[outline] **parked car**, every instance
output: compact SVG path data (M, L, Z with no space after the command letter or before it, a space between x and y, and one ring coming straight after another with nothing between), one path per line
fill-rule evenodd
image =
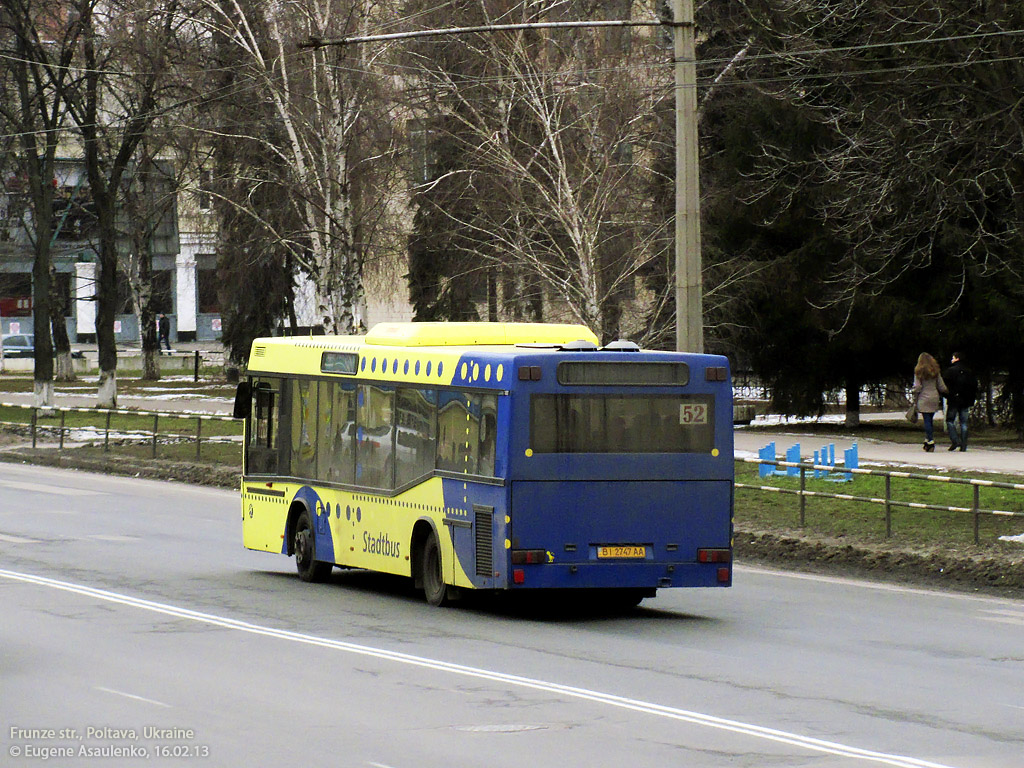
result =
M31 334L8 334L3 336L3 358L34 358L34 336ZM84 358L84 353L79 351L72 351L72 358Z

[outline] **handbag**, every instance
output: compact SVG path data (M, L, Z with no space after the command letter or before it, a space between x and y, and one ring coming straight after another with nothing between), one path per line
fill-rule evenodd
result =
M905 419L912 424L916 424L918 420L918 410L916 397L914 401L909 407L905 414Z

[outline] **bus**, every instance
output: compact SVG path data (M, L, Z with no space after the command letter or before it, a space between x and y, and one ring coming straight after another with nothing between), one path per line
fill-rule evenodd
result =
M441 606L473 590L506 593L551 590L591 590L602 598L632 606L668 587L729 587L732 582L733 459L732 394L728 361L722 356L642 350L633 342L617 341L602 347L588 327L567 323L379 323L364 336L273 337L253 340L246 377L239 383L234 415L245 420L241 502L243 546L294 557L302 581L323 582L336 566L409 576L431 605Z

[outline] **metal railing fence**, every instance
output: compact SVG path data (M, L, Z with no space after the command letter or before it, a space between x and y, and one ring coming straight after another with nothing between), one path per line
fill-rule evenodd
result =
M0 408L15 408L32 411L28 423L0 421L0 426L29 428L33 448L37 447L39 435L43 432L58 432L58 449L63 450L65 446L65 437L73 430L83 430L87 428L67 426L65 417L70 413L84 413L102 416L103 450L109 452L111 435L147 439L152 445L152 458L157 458L159 438L194 439L196 449L195 458L201 460L203 443L237 441L241 436L203 436L203 422L216 421L238 422L234 417L190 412L168 412L145 410L78 407L44 407L0 402ZM112 429L111 420L114 415L146 419L152 417L152 430ZM195 432L188 435L181 432L160 432L160 419L195 420ZM40 424L40 413L47 415L59 414L60 421L59 425ZM93 427L97 432L97 440L100 427Z
M811 498L824 498L883 505L887 538L892 537L892 511L894 507L973 514L974 544L980 543L979 527L981 516L1024 517L1024 512L1006 510L984 509L980 507L980 492L982 488L998 488L1024 491L1024 483L1012 483L939 475L922 474L902 471L853 468L837 470L837 466L754 458L742 458L744 463L799 469L799 489L768 485L760 485L736 482L735 487L739 489L748 489L799 496L800 527L806 526L806 499ZM892 482L894 478L926 481L973 486L973 502L972 507L948 506L896 500L892 496ZM807 470L813 471L840 472L845 474L884 477L884 497L863 496L807 489Z

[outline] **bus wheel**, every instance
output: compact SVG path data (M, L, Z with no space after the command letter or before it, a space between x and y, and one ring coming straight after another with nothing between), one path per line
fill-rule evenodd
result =
M293 538L293 546L298 574L301 580L306 582L317 583L325 581L330 574L333 566L331 563L316 561L315 539L308 511L302 511L296 521Z
M421 559L421 579L426 600L432 606L439 607L448 604L450 599L449 588L444 582L440 549L436 536L430 534L424 543Z

